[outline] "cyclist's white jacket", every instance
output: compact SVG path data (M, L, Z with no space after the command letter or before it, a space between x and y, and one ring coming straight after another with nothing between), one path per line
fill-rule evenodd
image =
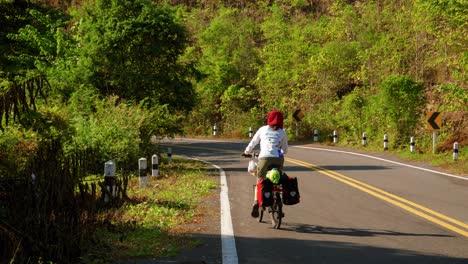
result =
M285 131L281 128L276 131L267 125L259 128L246 148L244 152L247 154L251 154L256 146L260 143L260 149L259 158L266 157L279 157L283 158L285 156L282 154L286 154L288 150L288 146L287 137Z

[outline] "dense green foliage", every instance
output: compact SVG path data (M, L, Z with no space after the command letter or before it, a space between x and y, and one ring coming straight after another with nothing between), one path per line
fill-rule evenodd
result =
M190 1L153 4L149 1L97 0L80 5L65 5L59 9L25 0L3 1L0 5L2 29L0 33L0 122L5 150L22 149L17 156L9 153L6 167L32 154L42 139L60 138L67 147L67 153L100 148L101 160L112 158L126 162L155 149L147 143L153 135L164 136L182 132L182 123L186 134L210 134L213 124L224 135L246 136L249 127L260 127L268 110L276 108L287 114L286 127L292 139L295 122L290 115L298 108L306 114L300 126L301 139L309 137L317 128L325 141L334 129L348 142L356 142L364 131L372 138L380 138L386 132L394 139L394 146L404 145L410 136L423 135L426 111L444 111L444 123L440 134L449 146L453 140L466 141L467 103L467 5L461 1L416 1L395 3L387 1L314 1L227 1L223 6L214 1L202 4ZM30 138L14 144L8 138ZM183 123L181 118L189 112L187 122Z
M462 1L274 1L238 2L228 1L223 8L209 2L210 8L192 3L185 21L194 39L194 46L189 53L193 57L198 56L199 70L207 76L200 82L195 82L198 94L203 98L197 105L186 128L188 133L210 133L213 124L227 135L246 135L249 126L258 127L269 110L276 108L287 114L286 126L294 139L294 122L291 114L298 108L305 113L300 132L301 138L310 137L314 129L320 130L324 141L333 130L339 130L340 136L356 143L363 132L375 138L381 138L385 132L395 139L393 146L407 145L410 136L426 137L423 129L427 111L443 111L445 118L440 135L450 144L455 140L462 141L467 139L466 123L467 73L467 59L468 5Z
M84 140L85 134L94 139L110 137L91 137L93 129L114 133L113 140L134 141L133 147L121 147L129 153L116 152L110 155L124 155L126 160L139 155L153 134L160 136L181 133L181 116L191 111L185 123L185 134L209 134L213 125L225 135L246 136L249 127L259 127L268 111L276 107L287 115L286 126L292 138L295 122L290 115L298 108L305 113L300 130L301 138L310 136L315 128L321 131L323 141L334 130L339 130L340 136L354 142L365 130L369 136L380 137L384 132L401 139L394 146L403 144L408 136L421 134L426 111L445 111L446 115L441 135L449 140L466 138L467 66L467 19L466 4L461 1L416 1L395 3L387 1L272 1L226 1L223 6L215 1L204 2L188 1L153 4L149 1L97 0L78 5L63 5L60 10L25 0L1 2L2 28L0 33L1 63L1 127L8 126L12 118L24 128L39 132L51 129L38 127L40 122L32 121L39 116L47 119L51 110L60 117L62 124L54 124L57 118L41 124L65 130L55 134L77 149L102 147L106 144ZM114 129L106 129L117 125L114 114L98 113L109 96L116 96L104 108L115 108L115 112L130 111L140 117L132 121L124 120L137 130L124 135ZM110 156L103 151L103 159Z
M148 146L152 136L162 137L181 133L180 118L194 106L195 98L191 82L196 72L191 61L180 59L188 43L187 33L176 12L172 8L155 5L148 1L92 1L81 7L75 7L67 12L58 9L50 8L24 0L0 3L2 26L0 34L0 45L2 52L0 59L0 126L2 130L2 152L9 153L7 159L2 159L1 170L11 170L12 164L16 164L15 172L24 169L24 157L32 157L40 142L60 139L68 156L87 150L95 150L100 163L112 158L124 165L142 155L149 155L156 150ZM13 143L13 139L28 138L29 134L36 135L30 139Z
M380 98L382 98L382 103L384 112L388 118L388 122L392 127L395 132L396 138L402 141L396 143L402 143L407 142L409 137L413 134L420 115L420 108L425 103L423 99L423 86L417 83L408 77L389 77L381 84L380 91Z
M96 87L102 95L117 95L123 98L141 101L146 99L148 104L168 104L176 110L190 110L193 105L191 84L186 78L187 74L191 69L191 65L183 65L178 62L178 58L184 51L187 44L187 36L184 28L177 20L173 12L166 8L158 7L146 1L97 1L75 12L75 20L79 21L76 37L80 47L78 53L78 57L81 61L78 65L80 73L88 73L84 81Z
M233 0L224 1L168 0L95 0L87 1L3 0L0 6L0 178L31 174L33 160L48 161L65 173L68 167L62 156L71 160L92 156L93 168L112 158L123 170L134 170L137 157L153 155L158 150L151 140L176 134L209 135L214 124L220 134L241 137L247 137L249 127L257 128L263 124L266 114L275 107L286 114L285 127L291 139L308 139L317 128L322 141L328 141L333 130L337 130L342 144L358 144L362 133L366 131L370 145L380 145L383 134L389 134L393 148L407 147L409 137L416 136L421 147L429 148L431 138L425 127L426 112L439 111L443 113L443 123L439 135L439 149L448 150L456 140L462 148L468 143L468 48L468 2L460 0L369 1ZM296 122L291 116L297 108L306 114L300 123L299 138L294 134ZM76 179L69 179L66 184L76 184ZM72 191L76 186L61 186ZM41 149L48 154L41 158Z

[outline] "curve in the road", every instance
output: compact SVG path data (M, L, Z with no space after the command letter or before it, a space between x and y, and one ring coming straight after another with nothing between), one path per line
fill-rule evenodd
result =
M423 218L464 236L468 238L468 232L462 229L468 229L468 225L464 223L423 206L393 194L392 194L368 184L346 176L337 172L333 171L302 161L290 158L286 158L287 161L313 170L360 190L380 199L390 203Z

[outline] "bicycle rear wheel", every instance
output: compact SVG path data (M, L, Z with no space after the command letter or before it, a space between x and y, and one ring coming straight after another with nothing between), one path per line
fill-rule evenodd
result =
M271 210L270 214L271 218L272 226L274 229L280 229L283 214L282 209L282 203L280 195L277 193L272 206L271 205Z

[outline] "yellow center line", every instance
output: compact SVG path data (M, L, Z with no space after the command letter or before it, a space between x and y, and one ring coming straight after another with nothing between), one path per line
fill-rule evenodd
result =
M285 158L286 161L306 167L358 189L380 199L388 202L414 214L464 236L468 238L468 232L460 228L468 229L468 225L464 223L423 206L400 197L365 183L336 172L302 161L289 158ZM237 153L240 151L203 147L198 147L183 145L176 145L180 147L196 149L214 150L220 152ZM460 227L453 226L447 221L459 226ZM423 211L419 211L414 208L416 208ZM441 221L442 219L448 222Z
M305 162L289 158L287 158L286 161L306 167L351 186L390 203L410 212L430 221L462 235L468 238L468 232L462 229L441 220L434 217L435 216L464 228L467 229L467 225L464 223L434 211L421 205L415 203L367 184L346 176L330 170ZM410 205L421 210L419 211L407 205ZM429 213L427 214L421 211Z
M333 171L327 171L329 172L343 178L361 185L370 189L381 193L392 198L400 201L427 212L452 223L460 226L466 229L468 229L468 225L462 222L446 216L421 205L415 203L410 201L403 198L387 192L375 187L346 176L337 172ZM323 168L321 168L315 165L306 163L301 161L295 160L297 162L301 162L312 167L320 168L319 169L319 170L323 170Z

